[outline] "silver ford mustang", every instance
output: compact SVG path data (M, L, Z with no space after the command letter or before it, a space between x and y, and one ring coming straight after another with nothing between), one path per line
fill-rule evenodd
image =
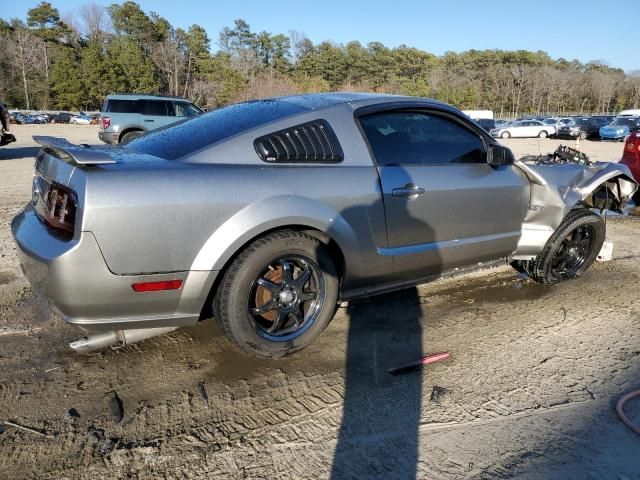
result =
M407 287L453 272L502 260L539 282L556 283L579 275L591 265L603 245L606 227L595 209L621 210L637 186L626 166L613 163L592 163L582 160L521 162L457 109L434 100L386 95L343 93L282 97L233 105L146 135L123 147L75 145L54 137L33 137L43 146L36 159L32 201L12 220L12 232L19 247L22 269L35 289L44 293L60 317L90 333L70 346L81 352L136 341L215 316L229 340L245 351L261 357L276 357L297 351L316 339L332 319L338 301Z

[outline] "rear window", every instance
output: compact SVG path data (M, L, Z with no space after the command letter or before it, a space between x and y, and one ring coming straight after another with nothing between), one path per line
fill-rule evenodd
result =
M171 160L183 157L203 148L249 130L297 113L308 110L306 108L278 100L257 100L249 102L228 106L197 117L187 119L153 131L127 144L124 149L156 156L162 158Z
M138 102L135 100L123 100L113 99L108 101L107 110L108 112L117 113L140 113L139 110L140 108Z

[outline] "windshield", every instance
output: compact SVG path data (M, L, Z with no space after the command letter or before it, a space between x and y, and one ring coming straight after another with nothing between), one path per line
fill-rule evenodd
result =
M196 117L192 117L153 131L127 144L123 149L152 155L169 160L183 157L203 148L254 128L308 109L289 102L274 100L257 100L249 102L232 105Z
M569 125L575 125L580 126L585 125L589 122L589 118L574 118Z
M625 126L632 127L636 119L632 118L628 118L618 117L609 125L616 126Z

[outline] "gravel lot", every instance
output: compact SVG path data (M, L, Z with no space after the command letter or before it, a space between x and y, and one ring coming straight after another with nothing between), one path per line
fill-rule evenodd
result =
M8 225L11 218L29 199L35 147L29 136L36 134L64 136L77 143L97 143L96 126L14 126L19 143L0 148L0 362L0 478L204 478L315 479L328 478L439 479L551 478L640 479L639 438L618 421L613 408L621 394L640 387L640 344L636 331L640 324L638 217L608 218L609 237L615 244L614 261L596 265L580 279L548 288L522 279L506 266L342 306L327 332L311 347L287 359L275 361L256 360L237 352L225 341L212 320L122 349L82 357L70 352L66 345L80 333L56 318L32 292L20 273ZM450 359L401 376L390 376L387 370L430 352L451 351ZM596 160L615 160L621 157L622 143L586 142L581 147ZM512 139L505 142L519 155L550 151L562 141ZM640 405L630 404L626 411L640 421ZM36 433L5 425L4 421L35 429ZM117 422L120 401L123 418Z

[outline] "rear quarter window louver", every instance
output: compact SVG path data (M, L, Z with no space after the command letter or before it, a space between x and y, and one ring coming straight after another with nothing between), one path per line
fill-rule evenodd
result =
M343 153L337 138L329 124L324 120L316 120L268 134L257 138L254 142L255 149L259 157L264 161L270 163L340 163L343 159Z

